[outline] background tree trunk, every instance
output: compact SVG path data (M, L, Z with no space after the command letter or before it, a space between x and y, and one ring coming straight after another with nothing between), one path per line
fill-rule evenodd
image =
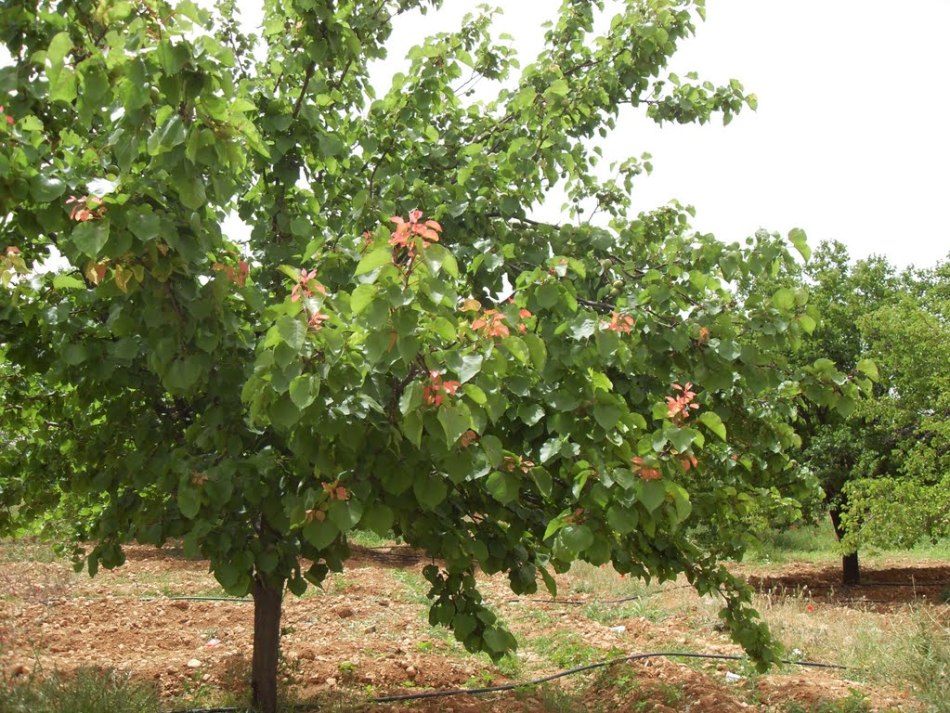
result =
M842 555L842 582L846 585L856 585L860 583L860 571L858 553L856 552ZM830 510L830 514L835 533L839 543L845 534L841 524L841 511L840 506L833 506Z
M277 713L277 671L279 652L281 610L282 606L283 582L276 585L259 574L255 580L253 589L254 605L254 631L252 669L252 706L257 713Z

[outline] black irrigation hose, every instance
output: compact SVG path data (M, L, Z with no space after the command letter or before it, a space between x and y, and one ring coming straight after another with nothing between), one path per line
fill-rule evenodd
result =
M664 592L678 589L691 588L691 585L681 585L650 592L613 599L583 599L511 598L504 601L506 603L553 604L567 605L616 604L639 600L659 595ZM215 601L249 603L253 603L253 597L183 596L164 596L160 597L140 597L140 601L155 601L159 600L180 601Z
M418 693L376 697L365 701L373 704L391 703L466 695L481 695L502 692L539 685L572 675L625 662L630 662L660 657L671 658L688 658L714 660L747 661L745 656L722 654L707 654L688 652L650 652L630 655L590 664L562 671L534 680L497 686L466 689L451 689ZM779 663L806 667L826 669L847 670L846 666L807 661L799 661L784 659ZM172 713L240 713L243 709L235 707L221 708L192 709L169 712ZM304 711L319 710L315 704L296 704L293 710Z
M253 598L249 597L235 597L193 596L171 596L169 597L161 597L161 598L174 601L219 601L232 602L253 603ZM159 599L157 596L152 599Z
M379 697L372 699L372 703L385 703L463 695L474 695L508 691L524 687L540 685L563 677L600 668L607 667L620 663L636 661L659 657L678 657L685 658L742 661L748 659L737 655L715 654L705 654L686 652L654 652L635 654L586 665L563 671L538 679L525 682L473 689L454 689L421 693ZM805 661L782 660L781 663L809 667L846 670L846 666Z
M686 584L628 596L620 598L610 599L586 599L530 598L514 598L506 599L505 603L551 604L566 605L575 605L580 606L598 604L619 604L646 599L652 597L657 596L666 592L681 589L691 589L692 585Z
M950 586L950 581L944 582L933 582L924 581L920 582L863 582L856 585L840 585L843 586L867 586L890 587L907 587L922 588L944 586Z

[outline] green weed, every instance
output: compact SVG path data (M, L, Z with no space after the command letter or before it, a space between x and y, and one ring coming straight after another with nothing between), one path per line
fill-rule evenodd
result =
M97 669L81 669L71 676L56 674L45 676L38 672L28 675L24 681L15 681L5 678L0 679L0 713L87 713L105 711L112 713L156 713L161 709L157 692L152 685L134 680L127 675L112 671Z

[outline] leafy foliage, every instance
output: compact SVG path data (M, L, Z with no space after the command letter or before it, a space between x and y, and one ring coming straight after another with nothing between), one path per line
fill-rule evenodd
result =
M828 405L853 402L859 388L827 362L790 370L784 356L814 325L803 290L743 290L794 269L785 241L766 232L731 246L689 230L687 212L675 204L629 218L632 181L646 166L628 160L609 181L597 178L595 137L612 129L621 105L639 107L658 122L727 119L755 98L734 81L722 87L669 74L664 65L702 11L701 3L661 0L628 1L600 39L590 37L599 2L567 2L547 34L547 49L516 78L510 49L490 40L488 15L469 17L459 31L427 38L411 51L411 66L378 98L368 80L368 63L384 54L393 15L431 5L423 0L266 3L260 55L234 25L228 1L211 14L188 2L104 2L0 4L0 28L16 64L0 70L0 84L13 124L0 137L0 198L10 211L1 224L7 250L0 330L11 372L37 393L28 417L3 412L18 434L2 462L6 504L41 502L59 491L83 506L76 526L89 547L77 553L90 571L122 564L122 544L182 538L187 552L204 555L225 590L242 595L261 583L298 594L343 566L355 531L394 532L443 564L426 566L433 624L450 626L464 646L500 657L516 643L476 590L475 571L506 572L515 593L532 592L579 559L644 578L686 575L699 591L724 595L723 616L737 640L764 664L775 659L773 642L749 605L749 593L717 561L741 551L749 537L743 515L755 501L787 503L815 489L788 456L800 443L792 425L801 393ZM576 207L595 201L606 223L541 224L529 212L558 183ZM504 82L491 102L473 104L452 87L466 75ZM223 234L221 221L233 209L253 228L247 244ZM60 255L69 267L45 272L43 262ZM807 250L799 230L791 241Z
M804 460L819 477L833 511L840 512L839 532L845 551L854 552L863 544L905 548L925 537L940 538L950 525L948 441L946 429L947 387L945 368L950 351L946 328L948 313L945 265L925 272L911 269L899 274L881 257L852 262L841 244L822 244L804 271L804 279L811 283L812 301L822 316L814 337L801 354L803 363L823 353L840 369L864 374L877 382L873 398L849 404L840 402L834 410L818 404L807 408Z

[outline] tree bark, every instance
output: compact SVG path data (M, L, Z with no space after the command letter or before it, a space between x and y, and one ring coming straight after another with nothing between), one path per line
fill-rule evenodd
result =
M278 665L283 583L276 585L258 574L254 582L253 594L254 602L254 633L252 667L252 708L258 713L277 713L277 671Z
M842 555L842 581L844 585L856 585L860 583L860 571L858 553L856 552ZM841 511L839 507L831 507L830 514L835 533L839 543L845 534L841 522Z

